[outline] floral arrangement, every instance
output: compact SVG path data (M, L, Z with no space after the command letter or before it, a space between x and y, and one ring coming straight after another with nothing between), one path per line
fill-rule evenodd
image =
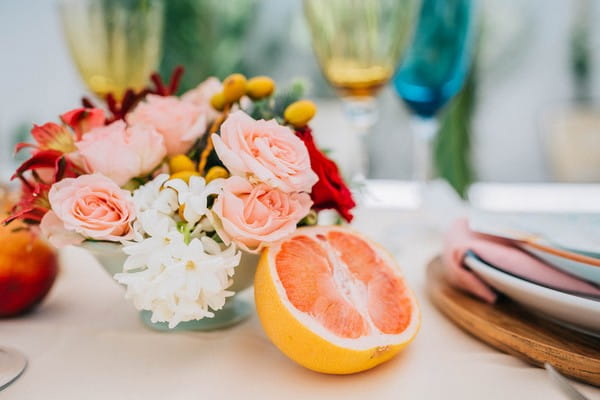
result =
M20 200L6 222L19 219L39 228L42 235L57 247L89 241L119 242L127 258L122 271L114 276L117 281L127 286L127 295L139 310L151 310L153 322L166 321L171 328L183 321L212 317L234 293L228 290L243 251L255 253L294 232L299 225L316 223L316 212L333 208L348 222L355 203L334 162L316 147L308 123L317 111L313 103L300 99L302 89L297 85L275 95L275 83L268 77L247 78L237 73L222 81L210 78L182 96L175 96L182 69L177 69L167 85L156 74L152 76L153 86L138 92L129 89L119 102L109 94L106 111L84 98L82 107L60 115L61 123L50 122L34 126L31 132L35 142L18 144L17 151L29 149L32 155L16 171L13 178L21 181L22 189Z

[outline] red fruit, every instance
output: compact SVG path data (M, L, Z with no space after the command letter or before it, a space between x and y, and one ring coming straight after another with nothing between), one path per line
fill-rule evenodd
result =
M58 270L58 266L56 254L48 245L28 231L24 230L15 232L16 224L5 227L0 227L0 317L8 317L17 315L30 310L40 303L47 294L54 283Z

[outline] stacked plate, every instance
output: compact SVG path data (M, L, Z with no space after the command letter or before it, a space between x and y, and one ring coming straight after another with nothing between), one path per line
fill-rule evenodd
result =
M477 212L470 217L469 224L473 231L513 241L517 246L553 267L565 272L600 288L600 215L580 214L505 214ZM505 271L500 265L493 265L469 250L464 260L465 264L484 281L496 290L533 311L564 325L600 337L600 295L562 290L538 283L526 277Z

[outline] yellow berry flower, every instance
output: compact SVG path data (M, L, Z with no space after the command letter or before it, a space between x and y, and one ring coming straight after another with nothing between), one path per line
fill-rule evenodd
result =
M228 171L224 168L220 166L215 166L211 168L210 169L205 176L205 180L207 184L212 181L219 178L226 178L230 177Z
M301 100L295 102L291 104L285 109L284 113L284 117L286 121L294 127L299 128L304 126L313 118L316 113L316 105L312 101L306 100Z
M250 79L247 83L246 88L246 94L253 100L258 100L269 96L273 93L275 89L275 85L274 81L270 78L266 76L259 76Z
M218 111L223 111L226 102L225 101L224 93L220 92L213 95L210 100L210 103L213 108Z
M224 98L226 103L232 103L239 100L245 94L246 88L246 77L241 74L237 73L229 76L223 81L223 92Z
M175 173L171 174L170 179L181 179L187 183L189 183L189 179L193 176L201 176L198 172L194 170L190 171L188 170L184 170L186 171L182 171Z
M185 155L181 154L173 157L169 160L169 166L171 174L173 174L185 171L195 171L196 167L194 162L188 157Z

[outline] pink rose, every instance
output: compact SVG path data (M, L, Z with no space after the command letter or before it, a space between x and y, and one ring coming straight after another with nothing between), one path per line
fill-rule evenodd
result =
M256 121L242 111L236 111L230 115L221 127L221 133L212 137L215 149L220 159L233 175L246 176L280 189L285 192L304 191L309 192L318 179L316 175L311 168L309 154L303 142L288 128L280 125L274 120L267 121L263 120Z
M204 110L207 118L210 121L214 120L219 114L211 105L210 102L212 96L218 93L222 90L222 84L216 77L209 77L195 88L183 94L182 100L194 104Z
M246 251L257 252L270 243L280 240L294 232L299 221L309 213L312 203L308 194L299 192L287 193L264 184L252 185L242 177L232 176L225 181L221 192L216 199L212 209L211 219L221 238L227 243L234 242Z
M131 240L134 236L132 224L135 218L135 208L130 192L121 189L110 179L100 174L92 174L77 177L64 179L52 186L49 192L50 211L44 215L41 224L42 233L57 247L63 246L67 244L80 242L85 239L113 241Z
M190 102L184 101L172 96L168 96L148 95L145 102L138 104L134 111L127 116L127 123L134 125L145 125L154 127L158 133L163 136L168 156L186 153L199 138L204 134L207 124L207 118L206 111Z
M118 120L106 126L93 129L84 135L81 141L75 143L80 155L89 171L98 172L113 180L119 186L124 185L133 178L149 174L160 164L166 155L166 151L163 138L152 126L139 126L135 125L127 127L124 121Z

